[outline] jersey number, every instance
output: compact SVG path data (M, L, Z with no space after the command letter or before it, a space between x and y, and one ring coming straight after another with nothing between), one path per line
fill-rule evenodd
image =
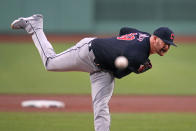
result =
M137 35L137 33L132 33L124 35L116 38L119 40L134 40L135 39L135 35Z

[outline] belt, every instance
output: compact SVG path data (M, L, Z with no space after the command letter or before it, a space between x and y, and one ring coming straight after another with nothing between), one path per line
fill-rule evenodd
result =
M92 51L92 42L91 40L88 44L89 52Z
M93 51L92 46L92 42L91 40L88 44L89 52L92 51ZM100 65L96 58L96 55L94 59L95 60L93 60L95 65L100 68Z

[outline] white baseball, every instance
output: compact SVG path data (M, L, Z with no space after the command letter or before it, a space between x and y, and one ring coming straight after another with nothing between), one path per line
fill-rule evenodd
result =
M128 65L128 59L127 58L123 56L120 56L116 58L115 61L115 66L120 69L125 69Z

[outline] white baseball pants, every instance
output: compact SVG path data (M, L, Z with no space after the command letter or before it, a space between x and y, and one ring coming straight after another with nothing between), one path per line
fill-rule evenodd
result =
M94 57L93 51L89 51L89 42L93 40L95 38L85 38L80 41L74 46L63 52L59 54L56 54L52 46L48 40L47 39L42 29L40 29L35 31L32 35L32 40L33 38L34 43L38 50L46 70L51 71L58 71L62 72L71 71L79 71L86 72L90 73L90 77L92 89L92 100L94 115L94 123L95 131L109 131L110 129L110 116L108 103L112 95L114 87L114 77L109 72L105 72L101 70L94 64L94 60L95 56Z

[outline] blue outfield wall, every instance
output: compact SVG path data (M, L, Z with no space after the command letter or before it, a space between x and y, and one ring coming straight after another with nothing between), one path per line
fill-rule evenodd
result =
M167 26L171 28L178 34L196 34L196 15L194 14L196 11L196 0L55 0L0 0L0 17L1 15L0 32L1 34L10 33L17 33L10 30L10 23L16 18L22 16L29 16L36 13L40 13L44 15L44 23L45 31L49 33L102 33L106 34L107 33L118 32L121 27L126 26L133 27L150 32L151 34L154 29L160 26Z

